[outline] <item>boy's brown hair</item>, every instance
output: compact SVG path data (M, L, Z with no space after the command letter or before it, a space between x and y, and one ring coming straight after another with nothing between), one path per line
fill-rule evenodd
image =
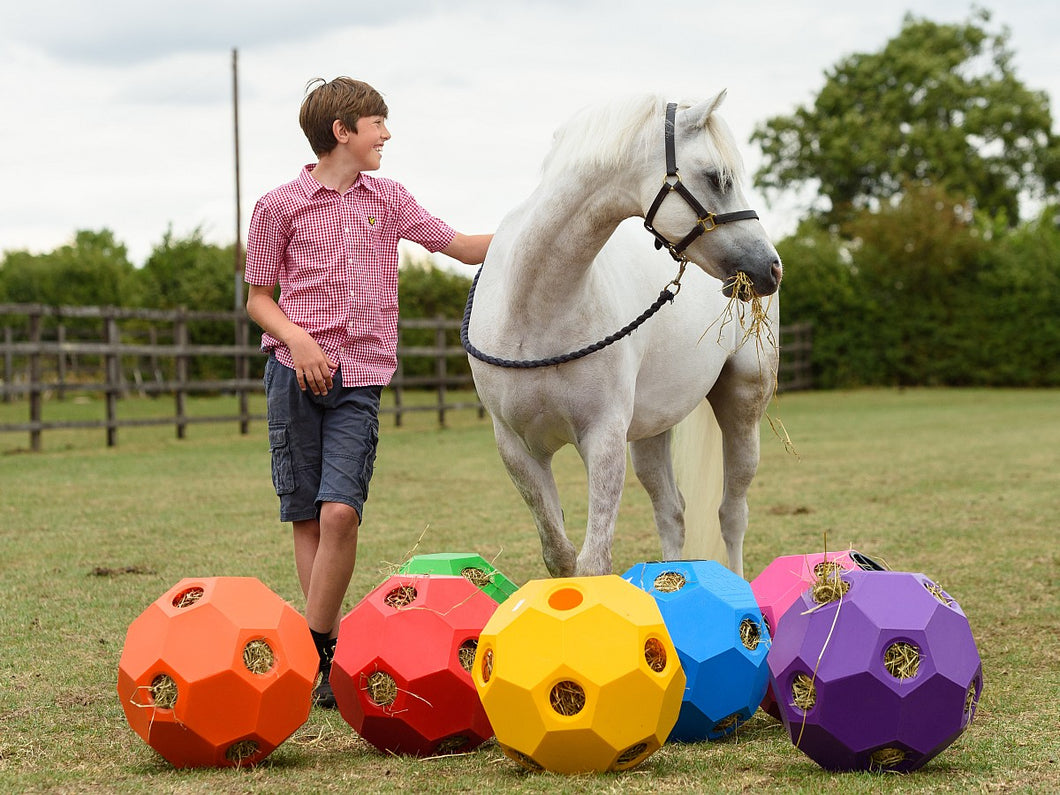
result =
M315 154L321 156L331 151L337 144L332 128L334 120L340 120L349 131L355 134L358 119L367 116L388 116L388 109L381 95L367 83L343 76L327 81L322 78L316 78L307 83L305 96L302 102L299 115L299 122Z

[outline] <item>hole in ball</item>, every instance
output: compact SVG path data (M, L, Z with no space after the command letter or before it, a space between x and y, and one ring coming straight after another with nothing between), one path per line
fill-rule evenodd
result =
M173 606L181 609L189 607L196 603L204 594L204 589L201 587L192 587L184 590L177 594L172 601Z
M391 607L398 608L406 606L412 603L417 597L416 589L411 585L403 585L395 588L388 592L384 599L385 604Z
M579 606L583 600L583 595L580 590L570 587L565 587L555 590L548 598L548 604L552 609L564 611L573 609Z
M568 716L576 715L584 708L586 701L585 693L582 687L574 681L565 680L556 684L550 692L550 704L555 712L561 715Z

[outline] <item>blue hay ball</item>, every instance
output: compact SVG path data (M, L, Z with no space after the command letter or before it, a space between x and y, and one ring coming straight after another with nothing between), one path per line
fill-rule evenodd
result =
M715 561L657 561L634 565L622 577L655 598L684 670L687 682L680 714L669 740L684 742L719 739L731 733L754 714L766 691L769 675L766 659L771 640L749 583Z

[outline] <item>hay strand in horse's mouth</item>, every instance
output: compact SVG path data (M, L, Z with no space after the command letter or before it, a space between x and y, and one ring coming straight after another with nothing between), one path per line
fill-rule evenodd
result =
M739 271L724 282L723 293L728 292L728 301L724 309L717 319L709 325L700 338L700 343L714 325L719 324L719 341L726 325L734 321L738 322L743 332L739 345L744 345L749 338L754 337L760 350L763 346L763 332L765 342L775 346L776 341L770 326L766 307L755 290L750 276L743 271ZM748 307L750 312L749 323L745 323L745 311Z
M751 337L755 339L760 361L762 352L766 345L779 349L779 345L768 319L768 303L763 304L762 297L755 290L751 277L743 271L739 271L724 282L723 293L728 291L728 302L718 318L709 325L699 339L700 344L707 334L717 323L719 327L718 340L720 344L725 325L737 321L744 334L736 347L742 347ZM765 415L773 432L782 443L786 451L799 458L796 448L781 420L772 416L767 411ZM778 373L774 368L770 368L773 379L773 392L775 397L778 384ZM749 322L745 323L746 309L749 309Z
M755 290L751 279L746 272L739 271L727 281L726 286L730 288L732 299L746 302L751 301L756 298L760 299Z

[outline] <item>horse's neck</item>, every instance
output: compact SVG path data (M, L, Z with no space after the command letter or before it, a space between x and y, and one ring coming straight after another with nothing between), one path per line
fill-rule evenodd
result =
M594 259L620 222L639 211L631 191L612 175L597 179L563 175L543 182L523 206L517 229L511 240L508 274L508 297L519 304L544 300L554 301L556 294L571 290L586 279Z

